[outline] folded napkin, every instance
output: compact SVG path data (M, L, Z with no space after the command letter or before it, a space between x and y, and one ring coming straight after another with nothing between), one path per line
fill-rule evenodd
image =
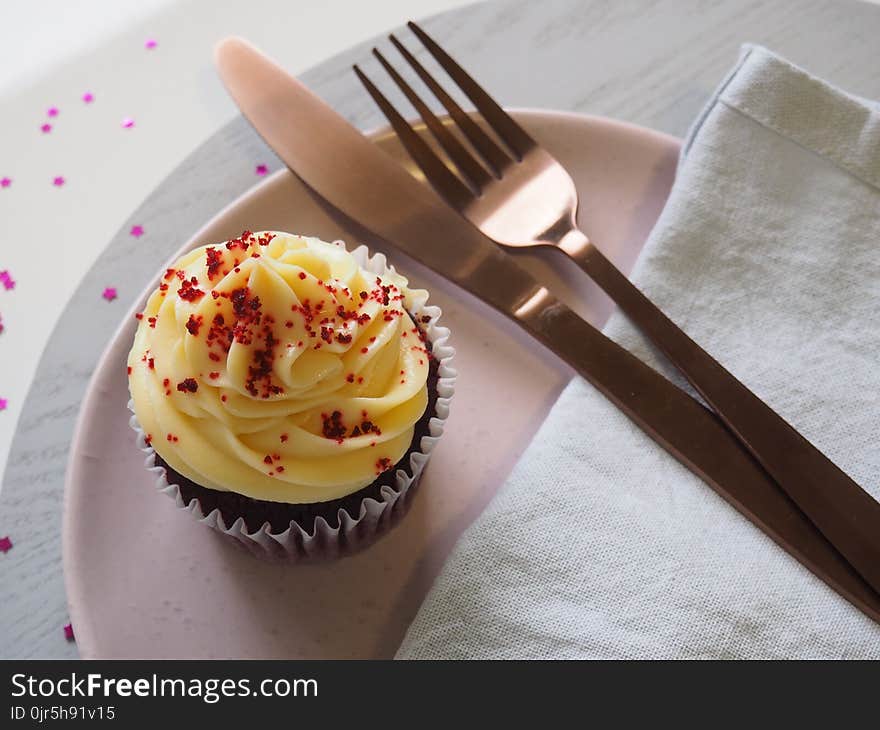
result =
M415 619L399 651L401 658L880 658L880 628L833 592L650 440L579 377L566 388L501 492L461 539ZM843 93L763 49L749 46L689 133L673 191L632 277L671 317L875 497L880 496L880 118L876 104ZM621 315L614 315L605 332L656 367L660 359Z

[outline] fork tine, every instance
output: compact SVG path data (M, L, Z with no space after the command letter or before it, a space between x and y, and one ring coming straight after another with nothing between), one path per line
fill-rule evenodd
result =
M456 209L464 209L475 197L473 193L444 163L431 149L428 145L412 128L387 99L361 70L355 64L352 68L365 88L380 108L408 152L430 183L445 200Z
M509 155L496 144L473 120L429 73L424 67L400 41L392 34L389 39L433 94L442 104L467 138L489 167L496 178L500 179L503 171L512 161Z
M374 48L373 53L397 85L420 115L428 128L446 152L462 176L474 189L477 194L481 193L484 186L492 180L492 176L478 163L449 130L436 116L412 88L389 63L378 49Z
M431 54L474 104L478 110L503 141L507 144L520 160L528 150L536 146L536 143L521 126L514 121L475 80L414 22L409 21L407 25L417 36Z

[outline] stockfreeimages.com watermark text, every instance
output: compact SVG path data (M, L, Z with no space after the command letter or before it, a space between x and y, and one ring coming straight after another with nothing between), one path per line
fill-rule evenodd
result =
M107 700L132 697L182 697L199 698L210 705L224 698L243 697L318 697L318 680L311 678L268 678L253 681L249 678L230 679L210 678L206 679L194 678L184 679L163 677L153 674L149 677L129 678L105 677L99 673L80 674L73 671L69 676L56 679L35 677L24 673L13 674L12 679L12 698L53 699L99 698Z

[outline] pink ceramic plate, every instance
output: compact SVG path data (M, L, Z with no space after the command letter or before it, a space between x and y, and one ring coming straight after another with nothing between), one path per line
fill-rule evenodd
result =
M392 250L389 259L417 285L427 287L451 331L459 376L447 429L430 462L408 516L388 536L359 555L323 565L282 566L263 563L236 548L156 492L128 424L125 360L136 324L130 312L98 364L86 396L72 444L67 475L63 546L67 591L80 654L85 658L347 658L392 657L409 623L455 541L501 485L572 373L557 359L493 311ZM561 113L521 112L515 116L569 168L581 195L581 228L628 272L664 203L674 175L679 142L658 133L607 120ZM286 169L272 176L220 213L180 250L225 239L244 230L278 229L356 242L332 221ZM554 287L583 315L600 324L608 317L610 305L578 272L535 254L522 254L521 262ZM402 162L406 159L394 136L384 131L375 138Z

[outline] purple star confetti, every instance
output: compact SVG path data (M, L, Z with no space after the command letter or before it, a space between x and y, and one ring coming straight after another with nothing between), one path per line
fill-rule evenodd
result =
M50 107L47 111L47 116L52 117L57 117L59 113L59 111L57 107Z
M0 411L6 410L8 406L8 400L4 398L0 398Z
M0 282L6 290L12 290L15 286L15 281L7 270L2 270L4 271L0 271Z
M48 123L44 123L40 128L43 134L50 133L52 129L52 125Z
M114 301L117 297L117 289L114 287L108 287L103 290L102 296L105 300L110 301Z
M0 181L0 187L5 188L10 187L12 183L12 179L8 177L3 177Z
M130 235L137 238L141 237L145 231L142 225L133 225L130 231Z
M256 175L260 176L264 176L268 173L268 169L267 165L263 164L258 164L255 169Z
M127 117L122 120L121 125L124 128L130 128L134 127L135 123L133 119L129 117Z
M64 185L66 181L64 177L62 176L56 176L53 180L53 185L54 185L59 187Z
M9 536L5 536L0 539L0 552L6 553L14 546Z
M73 629L72 624L68 623L63 628L64 636L67 641L74 641L75 639L74 633Z
M144 45L147 50L152 50L156 48L158 44L156 40L154 39L149 39L147 40L146 40Z
M90 92L85 92L82 97L82 101L87 104L93 103L94 99L94 95Z

